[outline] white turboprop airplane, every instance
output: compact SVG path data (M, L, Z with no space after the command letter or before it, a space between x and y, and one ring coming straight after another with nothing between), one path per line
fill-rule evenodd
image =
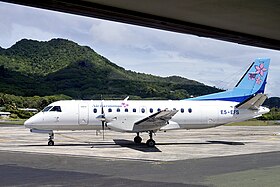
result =
M258 117L270 111L269 109L261 106L267 97L264 93L267 78L270 59L264 58L260 58L255 60L237 84L232 90L207 95L189 99L173 101L171 100L166 101L160 100L127 100L129 99L108 101L102 100L69 100L59 101L52 103L24 123L25 127L30 129L31 132L44 133L49 133L49 138L48 145L54 145L54 130L95 130L108 129L121 132L137 133L137 135L134 139L134 143L141 143L142 139L138 134L144 132L149 132L150 139L145 143L150 147L156 146L152 136L155 132L160 130L195 129L209 128Z

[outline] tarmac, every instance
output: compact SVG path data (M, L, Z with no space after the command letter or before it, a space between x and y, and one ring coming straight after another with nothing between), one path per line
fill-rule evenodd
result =
M199 130L181 130L155 133L154 139L157 143L156 147L150 148L143 143L138 145L133 143L134 134L105 131L104 138L100 132L92 131L61 131L55 132L55 146L47 146L48 134L31 133L22 126L0 126L0 186L47 186L51 185L66 186L157 186L260 186L280 186L280 180L278 175L280 171L280 126L223 126L215 128ZM148 133L142 133L143 142L147 141Z

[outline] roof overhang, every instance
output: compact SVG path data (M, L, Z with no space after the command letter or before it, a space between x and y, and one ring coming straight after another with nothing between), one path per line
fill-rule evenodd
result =
M201 0L140 0L68 0L46 0L42 1L34 0L2 0L2 1L24 5L52 10L92 17L137 25L171 31L189 34L242 44L247 45L272 49L280 50L280 2L273 0L245 0L213 0L209 1Z

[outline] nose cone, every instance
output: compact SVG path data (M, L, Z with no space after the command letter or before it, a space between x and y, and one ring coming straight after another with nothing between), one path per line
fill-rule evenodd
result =
M32 118L34 117L32 117L30 118L24 122L24 126L27 128L33 128L31 127L33 123L34 125Z
M40 113L39 113L35 115L30 118L24 122L24 126L27 128L31 128L30 129L34 127L34 125L38 125L40 122L40 115L41 117Z

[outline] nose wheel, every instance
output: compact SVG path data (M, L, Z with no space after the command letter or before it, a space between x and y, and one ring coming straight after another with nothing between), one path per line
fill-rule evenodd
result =
M50 133L49 136L49 140L48 138L49 142L48 140L48 146L54 146L54 140L53 142L54 137L54 133Z
M49 140L48 142L48 146L54 146L54 141L53 140Z

